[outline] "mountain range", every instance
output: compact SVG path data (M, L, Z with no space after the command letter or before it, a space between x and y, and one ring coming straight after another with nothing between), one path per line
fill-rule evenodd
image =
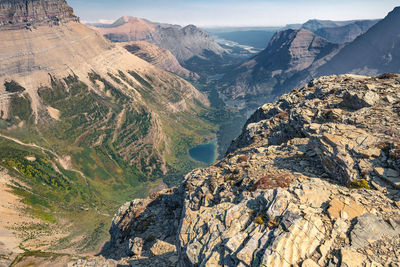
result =
M194 57L207 58L209 53L220 56L226 51L217 44L210 35L193 25L188 25L184 27L177 25L157 23L142 19L128 16L124 16L109 25L95 25L96 30L110 40L115 42L144 41L151 43L168 50L177 58L180 63L183 63Z
M397 55L399 38L398 27L400 23L400 8L395 8L394 10L350 43L342 44L333 43L306 29L290 29L281 31L275 34L266 49L238 67L233 71L224 76L222 93L229 99L238 100L246 99L249 104L253 101L258 105L265 101L269 101L282 94L305 83L309 79L323 75L348 73L368 75L375 75L386 72L398 72L400 66ZM358 22L349 22L345 25L330 21L310 21L302 27L318 32L322 29L337 29L336 26L345 27Z
M377 23L380 19L370 20L357 20L341 21L323 20L313 19L301 24L292 24L286 25L284 29L305 29L310 31L326 39L331 42L336 43L344 43L353 41L355 38L364 33L371 27Z
M345 46L326 66L322 66L318 73L321 75L329 73L339 74L344 73L349 73L369 75L374 75L387 72L400 72L400 32L399 28L400 22L400 7L396 7L393 11L388 14L384 19L373 26L364 34L358 37L352 42Z
M281 94L290 88L293 88L311 76L315 69L324 64L340 50L340 45L331 43L307 30L302 29L296 30L290 29L276 33L269 43L267 48L248 61L236 68L233 72L226 74L223 80L224 83L231 84L220 91L228 98L247 102L246 106L255 108L264 102L272 100L276 96Z

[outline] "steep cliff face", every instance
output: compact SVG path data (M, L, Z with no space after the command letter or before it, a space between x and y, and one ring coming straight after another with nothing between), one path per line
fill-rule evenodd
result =
M77 21L78 19L74 14L72 8L68 6L65 0L14 0L16 1L0 0L0 27L19 28L46 23L54 24L55 23L73 21Z
M400 263L397 252L400 248L400 103L399 93L400 75L390 74L374 78L348 75L323 77L313 80L306 86L281 97L278 101L260 107L245 125L242 135L234 141L225 158L209 168L195 170L188 174L180 187L163 191L143 200L135 200L124 205L115 216L110 230L111 239L103 254L107 258L122 259L119 263L124 264L154 266L169 266L178 264L184 266L372 266L396 265ZM100 262L105 260L92 259L86 262ZM115 262L108 261L108 266L115 266Z
M207 57L206 53L210 52L216 55L221 55L226 51L216 43L211 36L193 25L182 27L178 25L164 24L152 22L134 17L124 16L111 25L103 25L100 27L95 27L96 30L112 41L116 42L139 41L145 41L151 43L168 50L182 63L194 57Z
M307 30L299 29L301 30L287 30L276 33L265 50L224 77L224 80L231 84L222 91L228 98L235 99L241 99L261 105L263 102L268 101L292 88L301 82L309 79L314 69L323 64L338 51L339 46L331 43Z

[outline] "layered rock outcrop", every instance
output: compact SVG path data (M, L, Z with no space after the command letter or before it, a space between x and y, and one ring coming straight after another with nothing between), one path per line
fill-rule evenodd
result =
M57 24L61 22L78 21L78 18L74 15L73 10L66 2L65 0L16 0L16 1L0 0L0 27L5 28L22 28L40 24Z
M306 86L281 97L277 102L260 107L245 125L242 135L233 142L225 158L209 168L195 170L188 174L180 187L160 192L147 199L132 201L120 209L114 218L111 230L111 240L103 255L134 265L142 263L151 266L390 266L400 265L400 190L400 96L400 76L392 74L373 78L349 75L324 77L312 81Z

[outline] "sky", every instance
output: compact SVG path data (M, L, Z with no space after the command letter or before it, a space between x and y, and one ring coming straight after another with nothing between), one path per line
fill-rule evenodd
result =
M293 23L303 23L309 19L343 20L362 19L371 19L382 18L396 6L400 5L400 1L390 0L67 0L83 22L111 22L124 15L128 15L147 19L156 22L163 22L183 25L192 24L205 27L218 26L281 26Z

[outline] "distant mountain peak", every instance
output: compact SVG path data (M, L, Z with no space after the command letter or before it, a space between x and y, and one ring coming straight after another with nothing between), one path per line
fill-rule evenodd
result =
M22 28L33 25L50 23L48 24L57 24L61 22L78 21L78 19L74 14L73 9L69 6L65 0L0 0L0 26L10 28Z
M136 26L144 25L148 25L151 24L147 21L143 20L143 19L131 16L125 15L116 20L114 23L107 25L103 25L107 28L119 27L124 25L129 24Z

